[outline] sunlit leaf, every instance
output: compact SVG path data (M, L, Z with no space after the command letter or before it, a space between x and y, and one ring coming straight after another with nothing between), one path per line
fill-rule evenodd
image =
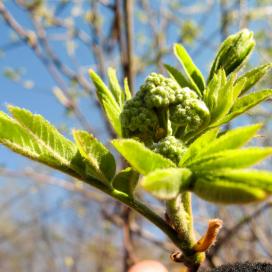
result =
M180 192L188 187L191 179L191 175L192 175L191 171L185 168L169 168L167 169L159 169L152 172L143 178L141 182L142 187L149 192L160 199L168 200L176 197Z
M267 195L263 190L256 188L243 184L239 184L218 178L214 178L210 180L206 179L200 178L194 184L192 191L201 198L208 201L215 203L232 204L242 204L251 202L258 201L265 199Z
M87 165L86 170L87 174L92 176L108 184L110 180L111 180L115 173L116 166L115 164L115 160L113 156L106 147L93 136L89 133L85 131L78 130L74 130L73 135L80 153L86 160Z
M263 76L267 74L268 73L272 66L272 64L269 63L269 64L262 65L246 73L239 78L236 82L237 83L242 82L240 81L245 81L245 83L240 93L242 94L246 92L252 88Z
M164 66L171 77L176 80L179 85L183 88L185 87L189 87L190 89L194 90L194 86L192 86L192 85L182 73L174 67L170 65L166 64L164 64Z
M231 110L230 113L220 120L214 124L213 123L212 127L221 125L226 123L230 121L236 117L242 114L260 103L268 99L272 94L272 90L265 90L255 93L251 93L247 95L243 96L236 101Z
M121 108L120 107L116 101L114 96L110 90L107 87L99 76L92 70L90 70L89 72L92 80L96 88L96 93L101 105L103 108L109 121L114 129L117 135L120 136L122 135L121 130L121 126L119 118L121 112Z
M129 167L128 167L119 172L114 178L112 182L113 187L118 190L123 192L131 196L132 196L139 179L139 175L136 171Z
M253 148L238 149L222 151L214 154L201 157L193 162L188 164L187 167L196 171L207 171L222 168L243 168L251 166L261 161L272 154L272 148L251 147Z
M230 149L233 149L238 148L246 144L256 133L261 127L263 125L259 124L254 124L256 125L245 126L234 129L229 131L218 138L209 144L206 143L206 146L203 146L202 150L200 151L198 155L200 156L207 155Z
M76 160L78 151L74 144L63 136L47 121L40 115L33 114L27 110L12 106L9 106L9 110L13 114L14 119L2 112L0 115L0 142L16 152L35 160L65 172L70 173L80 172L79 166L80 162Z
M125 96L126 100L125 98L126 101L132 98L131 91L129 87L128 81L126 77L124 80L124 88Z
M251 187L258 188L259 188L267 192L272 193L272 174L271 172L253 169L222 169L222 170L214 172L214 175L220 178L229 180L235 183L244 184L245 184Z
M214 129L210 130L202 135L193 142L186 151L182 157L182 158L179 163L179 165L180 167L185 166L194 159L195 159L201 150L204 148L216 138L218 131L217 127L216 129Z
M155 170L160 168L164 168L175 167L174 163L171 161L145 147L144 144L132 139L116 139L111 142L118 151L131 165L135 169L141 174L146 175L151 172Z
M109 68L108 70L109 86L111 91L114 96L116 101L119 105L121 107L122 107L124 100L124 93L118 81L117 75L116 74L116 70L112 68Z
M203 91L205 88L205 81L203 76L200 71L194 63L184 47L180 44L175 44L174 47L174 52L176 56L180 62L186 74L190 80L192 85L197 87L196 91L198 92L201 97Z

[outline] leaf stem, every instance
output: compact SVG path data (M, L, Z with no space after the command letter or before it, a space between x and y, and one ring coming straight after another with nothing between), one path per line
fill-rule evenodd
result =
M167 204L167 213L171 221L171 222L178 234L179 240L181 244L177 246L181 249L183 254L182 257L184 264L191 269L197 269L191 271L197 271L198 267L205 257L205 253L198 253L194 250L194 246L196 242L195 240L193 228L193 221L191 207L191 197L190 193L186 192L177 196L175 199L167 201L166 206Z

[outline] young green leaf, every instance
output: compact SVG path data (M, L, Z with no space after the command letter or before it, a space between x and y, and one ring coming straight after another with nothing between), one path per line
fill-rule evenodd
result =
M217 128L208 131L195 140L189 147L182 157L182 158L179 163L179 167L185 166L196 158L201 150L207 145L213 141L216 137L219 129Z
M183 67L186 74L190 80L192 85L197 87L196 91L198 92L201 97L202 93L205 88L205 81L203 76L200 71L193 62L191 58L184 47L180 44L175 44L174 47L174 53L180 62Z
M183 88L185 87L189 87L190 89L194 90L194 87L182 73L174 67L170 65L166 64L164 64L164 66L171 77L176 80L179 85Z
M221 168L243 168L251 166L255 164L269 156L272 155L272 148L267 148L253 147L251 148L240 149L228 150L223 151L210 155L204 156L188 164L187 167L194 170L199 172L204 171L208 171L215 170Z
M246 144L256 133L261 127L263 125L259 124L254 124L256 125L252 125L240 127L229 131L218 138L209 144L206 144L199 153L198 156L203 157L201 156L209 155L222 151L231 149L235 149L240 147Z
M139 175L136 171L129 167L125 169L124 169L117 174L113 179L112 181L112 185L115 189L125 193L131 196L133 196L134 191L137 184L138 183Z
M78 165L75 159L76 158L77 150L76 146L70 141L64 137L47 121L41 115L35 115L26 110L11 106L8 107L15 119L12 118L2 112L0 114L0 142L12 150L33 160L35 160L67 173L73 174L79 171Z
M236 100L241 93L241 92L243 89L246 83L246 79L243 79L239 81L236 81L233 87L234 88L233 91L233 100L236 101Z
M220 78L221 72L218 72L218 74L214 74L213 78L212 79L208 84L207 88L204 90L203 99L205 103L208 107L211 113L215 107L216 107L217 103L218 92L221 87L221 80Z
M122 107L124 100L124 93L118 81L117 75L116 74L116 70L112 68L110 68L108 69L108 73L109 83L110 89L115 98L116 102L118 103L120 107Z
M86 160L86 173L107 184L111 180L115 173L116 166L115 161L113 156L102 143L101 143L92 135L85 131L78 130L74 130L73 133L74 138L80 153Z
M103 108L110 123L114 129L117 135L120 136L122 135L121 130L121 126L119 118L121 111L121 109L119 105L116 101L114 96L110 90L107 87L99 76L92 70L90 70L89 73L92 80L96 88L97 98L98 96L99 101Z
M126 101L131 99L132 97L131 91L129 87L128 80L126 77L124 80L124 85L125 99Z
M267 194L263 190L256 188L243 184L231 182L227 180L213 178L212 180L201 178L195 181L193 188L191 190L202 199L215 203L232 204L241 204L253 202L262 200L266 198Z
M229 114L217 122L213 124L212 125L211 127L219 126L228 122L252 108L258 104L266 100L270 97L272 96L272 90L264 90L256 93L251 93L238 99L234 104Z
M248 72L243 75L238 79L237 80L235 84L239 83L240 82L245 81L245 83L240 93L243 94L249 90L271 69L272 65L271 63L270 63L258 67Z
M236 102L233 106L231 113L236 112L242 109L246 109L247 110L251 108L272 96L272 90L264 90L256 93L251 93L238 99Z
M146 175L151 172L155 170L160 168L164 168L175 167L175 164L171 161L145 147L144 144L132 139L116 139L112 141L113 145L117 150L131 165L134 168L141 174Z
M234 90L233 83L234 85L235 75L234 73L230 78L225 85L221 85L222 87L218 89L217 97L216 101L216 105L212 111L211 109L211 123L213 123L225 116L229 111L233 105L234 99L233 92Z
M191 180L192 173L189 169L183 168L170 168L166 169L159 169L154 171L150 173L142 179L141 184L143 188L159 199L168 200L175 198L180 192L187 189Z
M220 178L229 180L235 183L245 184L251 187L253 187L261 189L271 194L272 192L272 173L267 171L263 171L254 169L223 169L221 170L213 172L215 176Z

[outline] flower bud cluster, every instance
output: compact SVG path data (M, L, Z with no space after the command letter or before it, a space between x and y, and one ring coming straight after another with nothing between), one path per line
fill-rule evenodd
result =
M156 133L160 130L161 119L160 111L166 111L169 113L168 118L175 126L182 127L188 131L196 131L205 123L209 120L210 115L207 107L203 101L199 99L197 94L192 90L188 88L181 88L175 80L156 73L151 73L146 79L144 83L140 88L139 92L131 100L127 101L120 116L122 127L124 137L138 137L142 140L147 138L148 134L154 141Z

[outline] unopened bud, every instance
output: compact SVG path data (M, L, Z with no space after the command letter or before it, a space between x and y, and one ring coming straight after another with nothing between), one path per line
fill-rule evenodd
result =
M234 35L230 35L222 44L216 56L211 69L208 82L212 79L214 74L221 68L225 70L226 75L238 70L243 65L255 46L255 41L253 37L253 33L247 29L244 29Z

